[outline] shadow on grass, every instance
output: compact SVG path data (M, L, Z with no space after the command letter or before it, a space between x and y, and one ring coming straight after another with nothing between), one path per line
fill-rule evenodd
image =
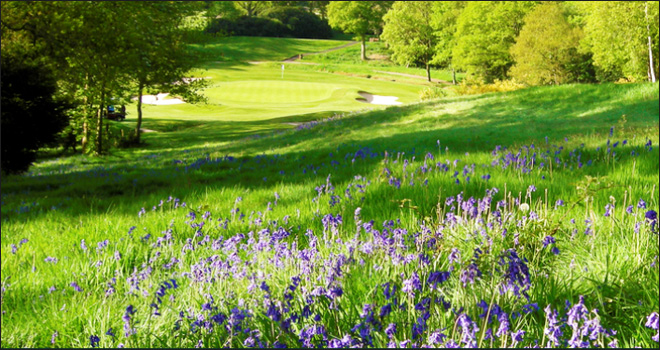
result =
M3 183L3 193L27 191L32 196L66 197L82 201L87 205L94 202L98 211L107 208L107 201L123 201L128 196L132 202L140 202L139 198L152 197L158 193L183 197L198 190L229 188L235 186L257 189L272 187L274 182L281 184L301 183L332 173L333 183L345 183L357 174L372 174L381 167L384 150L393 155L400 151L421 160L427 152L438 153L437 139L441 141L441 152L450 147L446 159L462 159L464 154L473 152L488 154L496 145L511 146L533 143L543 144L545 135L549 137L550 143L561 144L564 137L584 136L594 133L605 135L624 113L627 117L626 128L657 127L658 113L657 99L623 99L617 98L635 89L638 85L557 87L551 90L530 89L510 93L460 97L432 102L395 107L333 120L305 130L290 130L294 127L285 123L298 123L323 118L334 111L251 122L192 121L177 123L155 119L151 121L173 131L144 135L145 142L177 148L157 150L150 154L142 150L124 155L112 165L86 171L18 178ZM377 156L359 158L356 166L351 161L359 150ZM469 103L471 108L457 111L448 111L454 104ZM653 167L638 166L639 171L653 175ZM598 175L602 168L585 169L584 174ZM214 161L226 155L236 157L231 161ZM581 150L586 154L596 154L592 146ZM199 168L185 169L196 161L201 161ZM632 160L626 156L619 164L625 166ZM260 157L266 151L279 156ZM559 190L566 184L548 185ZM14 216L5 212L3 220ZM376 132L384 129L386 137Z

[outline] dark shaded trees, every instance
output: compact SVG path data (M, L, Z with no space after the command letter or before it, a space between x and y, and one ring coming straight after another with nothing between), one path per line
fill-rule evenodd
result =
M57 88L56 81L51 71L42 65L34 63L27 63L26 57L13 57L3 54L1 72L1 111L2 155L1 168L3 173L18 173L26 171L35 159L37 150L56 141L56 136L67 124L68 119L66 113L70 105L57 97Z

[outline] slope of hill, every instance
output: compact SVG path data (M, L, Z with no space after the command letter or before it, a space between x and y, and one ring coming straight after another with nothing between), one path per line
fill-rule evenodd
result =
M220 122L191 120L144 136L169 148L122 151L106 159L75 157L38 163L27 176L5 176L2 185L2 347L89 346L91 337L100 336L100 346L246 347L261 343L265 346L383 346L394 344L485 346L567 345L579 341L592 346L654 346L653 313L657 329L658 281L658 208L658 84L605 84L531 88L508 93L451 98L359 113L346 113L316 120L309 116L283 118L296 128L284 130L268 121ZM594 335L571 339L573 332ZM568 312L571 322L561 320Z

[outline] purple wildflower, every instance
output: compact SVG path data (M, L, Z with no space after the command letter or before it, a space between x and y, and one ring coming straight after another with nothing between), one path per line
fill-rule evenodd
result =
M519 257L514 249L509 249L500 260L500 265L507 265L503 283L501 289L501 294L511 289L516 296L520 297L522 293L528 300L530 298L526 292L531 286L529 270L526 264L526 259L522 259Z
M100 342L100 338L99 337L95 335L91 335L90 338L91 347L97 347L99 342Z
M420 280L416 272L413 272L411 278L404 280L403 283L402 291L407 293L412 296L414 296L414 290L418 290L422 287L421 286Z
M556 242L555 238L552 236L546 236L543 240L543 248L545 248L549 245L551 244L555 244Z
M657 223L657 212L653 210L650 210L645 213L646 222L647 221L651 226L651 231L655 232L655 227Z
M74 290L78 292L82 292L82 289L75 281L70 284L70 286L75 289Z
M544 330L544 334L548 336L549 341L553 343L555 347L560 345L560 339L563 334L561 327L557 318L558 314L556 310L553 311L550 307L549 303L544 310L546 314L547 326ZM549 347L550 343L549 345L545 347Z
M394 336L396 332L396 325L395 323L391 323L386 327L385 332L389 339L392 339Z

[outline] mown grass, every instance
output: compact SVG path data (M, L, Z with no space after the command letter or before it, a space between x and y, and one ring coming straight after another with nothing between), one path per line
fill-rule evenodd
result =
M432 331L439 330L460 343L462 328L455 326L458 314L468 314L479 326L477 345L506 347L544 342L545 305L565 316L564 301L575 304L583 294L587 309L597 308L601 325L617 330L617 336L599 335L602 346L616 337L619 346L654 347L653 330L644 327L647 315L658 311L658 238L644 218L645 210L658 210L658 84L604 84L531 88L507 93L457 97L326 118L326 112L277 119L224 121L171 107L169 116L144 121L160 132L144 133L145 148L116 151L105 159L76 156L39 162L27 175L2 177L2 347L89 346L90 335L99 335L102 346L191 347L195 345L245 347L255 338L267 345L302 346L301 331L312 325L323 325L329 340L350 336L363 346L369 342L355 326L369 327L372 345L383 347L391 340L382 332L389 322L398 324L394 340L426 344ZM454 227L446 221L448 197L479 198L490 188L497 188L489 213L501 199L509 205L502 211L514 219L499 225L490 213L481 219L494 225L487 228L459 209L465 223ZM275 245L259 254L244 236L245 249L212 250L210 244L200 245L204 237L228 239L240 233L258 238L266 227L272 234L282 225L290 235L283 240L292 255L277 258ZM358 228L353 216L360 207L359 219L384 232L389 219L395 228L407 229L405 248L396 248L396 254L426 254L431 263L393 263L395 257L379 247L373 233ZM530 273L529 299L499 292L503 278L499 259L511 248L527 259ZM523 343L512 342L511 336L482 340L486 325L476 304L481 300L501 306L511 317L511 330L526 330ZM294 275L303 277L290 307L301 316L305 305L311 306L312 316L293 323L290 333L265 313L268 300L286 304L282 296ZM208 332L190 326L199 315L230 314L233 307L252 310L246 325L261 332L259 336L217 326ZM380 286L388 281L399 287L398 298L410 307L376 319L383 327L379 330L362 316L364 304L376 305L376 313L388 303ZM197 282L196 271L215 255L228 263L237 257L246 264L247 276L235 271L216 275L212 282ZM298 250L311 249L307 228L319 239L316 266L308 280L303 273ZM177 280L179 288L167 290L158 316L153 315L156 291L161 282L170 278ZM463 284L459 275L467 270L477 247L483 252L474 260L483 274L472 283ZM318 287L341 287L344 295L336 299L337 309L329 307L332 297L312 297L311 290ZM430 290L427 279L432 271L454 271L438 292ZM419 273L423 287L412 298L399 291L414 272ZM124 337L122 316L130 304L138 310L129 323L138 333ZM430 314L422 338L412 339L411 328L426 309ZM446 310L439 300L418 312L410 308L427 296L442 297L452 305ZM548 234L556 239L560 254L553 254L541 244ZM330 214L344 218L336 232L322 221ZM521 166L502 166L507 153L520 154ZM329 264L339 264L341 273L328 284ZM461 263L449 263L448 256L453 248L461 250ZM152 244L170 229L174 236L157 247ZM522 312L527 303L537 303L541 311ZM516 198L531 205L529 213L518 208ZM606 204L616 204L611 216L603 216ZM270 287L270 298L264 299L263 281ZM168 269L164 267L174 257L182 261ZM115 277L115 294L105 295ZM282 121L306 124L282 128ZM182 253L187 242L192 242L195 250ZM214 297L210 314L202 306L210 301ZM139 276L139 291L129 287ZM327 346L318 334L311 341ZM70 285L75 281L83 290L78 293ZM45 262L46 257L57 257L58 263ZM111 326L117 337L104 335ZM640 198L646 202L645 209L637 208ZM635 205L631 215L625 212L628 205ZM540 219L528 220L532 210ZM564 340L572 333L567 325ZM555 208L558 198L566 203ZM340 264L341 254L350 259ZM424 163L434 170L422 171Z

